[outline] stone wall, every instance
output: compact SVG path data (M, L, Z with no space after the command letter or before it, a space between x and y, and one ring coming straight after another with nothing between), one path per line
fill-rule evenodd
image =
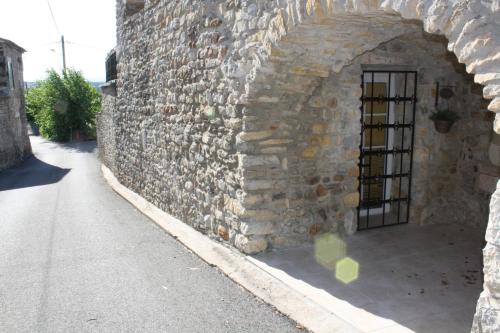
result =
M397 43L385 44L395 38L421 31L445 36L450 50L474 77L475 82L484 85L483 97L492 100L488 106L489 111L500 112L500 38L498 1L434 1L246 0L145 0L118 0L117 5L118 43L117 51L118 65L116 113L111 122L116 144L114 155L115 174L122 183L164 210L208 234L234 245L244 252L262 251L270 244L276 246L304 240L326 229L348 232L353 230L353 208L357 205L356 172L358 129L353 123L359 115L354 102L359 96L359 64L393 61L408 61L412 54L397 52ZM463 74L454 74L448 63L435 72L435 67L424 68L421 73L425 98L421 100L419 112L416 164L415 217L418 221L461 217L440 215L440 205L458 206L467 201L467 211L478 213L465 218L481 221L485 197L473 191L474 169L483 160L488 131L488 117ZM454 86L457 98L454 107L461 110L462 119L446 137L437 136L427 120L434 78ZM443 62L444 50L431 47L426 53L434 61ZM442 201L429 201L431 191L440 192ZM494 127L500 133L500 117L497 113ZM425 50L434 41L424 40L421 49ZM445 172L433 181L436 170ZM417 30L416 21L424 23Z
M494 194L493 194L490 206L490 213L486 237L487 244L483 251L484 275L484 290L481 294L477 306L472 329L472 333L492 333L500 331L500 307L498 303L500 296L500 181Z
M101 112L97 114L97 137L99 152L99 157L101 160L111 171L116 172L115 162L116 158L116 148L117 146L115 138L115 128L114 118L116 115L116 83L112 81L101 86L102 96L102 108Z
M148 1L143 10L130 15L124 3L118 1L118 41L117 53L118 63L116 132L116 175L121 182L161 208L197 228L234 244L238 241L234 229L239 221L225 210L226 203L236 199L240 189L237 172L237 157L234 147L235 135L241 127L241 109L230 96L230 88L225 81L221 69L230 44L234 42L231 27L223 23L220 5L225 1Z
M23 68L22 57L23 50L14 44L6 40L0 39L0 170L7 168L18 163L31 154L31 148L27 132L27 124L25 111L24 94Z
M494 5L471 3L460 7L413 5L352 3L352 7L331 1L185 1L118 1L118 70L115 128L117 176L122 182L160 207L199 229L228 241L245 251L262 251L268 244L285 245L293 233L302 241L321 231L316 221L326 220L331 227L351 233L354 228L352 209L357 203L355 162L360 149L356 149L357 131L348 131L342 126L355 119L355 113L344 113L341 108L324 108L316 103L349 104L344 95L320 102L314 95L328 79L337 91L359 97L359 89L345 88L357 84L349 78L341 85L334 77L359 56L396 37L423 29L413 22L400 17L424 20L424 30L445 34L450 41L448 45L471 70L482 72L489 70L495 60L490 51L497 41L486 39ZM455 145L448 139L433 147L444 147L449 153L433 154L434 158L420 173L442 167L435 157L447 158L450 165L469 144L484 152L485 132L479 128L480 143L470 139ZM426 193L453 182L452 176L416 186L416 212L426 220L439 211L426 197ZM495 76L483 74L475 77L478 82L489 84L484 94L490 99L495 89ZM483 53L478 54L468 41L479 33L485 46ZM475 202L476 193L471 194L473 200L465 199L463 190L459 196L448 195L447 202ZM477 155L471 158L474 162L455 165L470 174L471 165L485 157ZM320 164L315 162L324 145L333 147ZM420 134L427 145L436 138L427 128ZM302 108L327 113L303 118ZM429 159L430 152L424 147L415 154L417 158ZM485 18L476 23L471 13L483 13ZM455 127L455 133L462 133L463 122ZM466 25L468 18L477 29L473 31ZM337 121L333 127L324 123L325 119ZM475 205L471 210L481 211L481 205ZM479 54L484 58L484 63L477 63ZM485 118L484 113L477 113L474 117ZM452 133L449 138L464 139ZM495 111L496 100L489 105ZM462 35L455 30L464 28Z
M370 64L387 65L407 65L418 71L418 101L416 113L415 151L410 222L420 223L435 222L459 222L485 226L487 219L489 195L475 188L479 165L487 162L488 145L492 134L491 122L480 93L471 78L446 49L446 45L442 39L423 34L419 25L415 25L413 31L392 40L356 58L338 73L332 73L327 77L304 80L287 70L285 62L274 70L282 76L279 81L272 79L264 93L265 103L256 102L245 109L244 127L252 130L239 136L238 150L243 153L240 164L246 185L244 206L257 212L256 216L263 216L260 229L254 228L254 234L263 237L274 246L312 240L318 233L327 231L353 233L356 229L355 209L358 205L358 171L360 136L360 106L362 65ZM448 106L459 113L461 118L454 126L451 132L445 135L437 133L429 116L435 108L436 82L453 90L455 96L447 102L441 98L438 107ZM406 207L402 207L402 214L406 215Z

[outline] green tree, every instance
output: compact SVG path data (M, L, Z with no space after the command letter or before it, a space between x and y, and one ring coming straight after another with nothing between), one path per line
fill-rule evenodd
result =
M95 124L96 114L101 110L101 96L97 89L85 80L83 76L80 72L72 70L67 70L61 75L54 70L48 70L46 79L37 83L37 86L27 91L26 98L26 106L28 119L34 121L39 128L41 135L51 140L58 141L68 141L71 137L71 133L75 131L80 131L88 137L95 138Z

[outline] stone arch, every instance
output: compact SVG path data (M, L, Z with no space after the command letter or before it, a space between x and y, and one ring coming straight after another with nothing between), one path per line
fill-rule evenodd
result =
M303 216L303 211L291 209L290 201L286 200L287 177L301 177L296 174L285 175L289 170L290 161L286 155L287 145L293 143L296 128L273 121L272 115L279 111L282 117L288 117L309 99L320 80L327 78L333 73L338 73L360 55L406 33L418 22L425 32L445 36L448 42L448 48L474 77L474 81L483 86L483 98L491 100L486 108L495 113L494 130L500 135L500 38L495 32L500 30L500 12L497 3L486 4L479 1L420 1L412 0L362 1L309 0L305 1L287 1L285 6L277 10L266 31L262 48L254 47L243 51L254 57L255 66L246 78L245 91L240 98L240 103L244 105L242 131L237 138L237 149L240 154L241 185L244 192L242 204L245 208L240 229L247 239L259 241L266 236L275 245L286 244L287 240L279 235L282 230L273 236L277 223L285 217L293 222L283 228L292 228L294 217ZM488 297L499 287L495 277L495 264L498 260L499 247L498 226L499 207L496 201L500 192L498 188L490 207L490 219L486 238L489 244L485 250L485 290L479 302L473 330L477 332L487 331L496 324L494 319L499 310L488 305ZM317 127L318 136L316 146L323 144L322 129ZM346 39L328 39L333 34L346 35ZM344 203L349 204L357 198L346 197ZM313 40L319 35L326 38L322 40ZM359 21L359 28L353 33L354 27ZM316 233L315 228L303 232ZM329 212L318 213L324 218ZM306 153L314 154L315 147ZM310 183L316 183L317 179L311 178ZM331 104L340 102L332 99Z
M359 108L361 63L359 57L354 57L337 73L333 72L324 64L307 64L275 58L267 68L266 75L256 76L253 86L247 88L249 92L243 112L243 131L237 136L237 149L240 154L240 166L248 211L261 210L242 223L254 224L254 235L267 234L288 235L282 239L271 239L272 243L278 244L289 240L289 234L302 234L306 239L308 234L317 232L316 220L323 221L337 232L353 233L355 228L353 209L358 206L357 186L360 124L359 119ZM429 35L421 36L421 26L413 22L400 24L396 21L392 21L397 28L389 32L384 43L394 48L400 36L409 36L422 50L427 42L433 44L442 59L449 56L441 39ZM418 167L414 175L423 179L417 183L417 194L432 190L424 184L428 174L436 171L440 168L449 168L448 164L434 164L434 170L428 170L429 155L433 151L428 139L424 140L417 136L416 147ZM416 203L418 215L412 216L412 220L424 221L426 216L434 215L437 211L428 208L428 198L419 197ZM437 76L421 74L426 80L448 77L458 64L442 60L443 73ZM419 113L419 122L424 122L418 129L435 136L435 132L429 131L428 109ZM425 83L426 106L434 106L430 93L435 81ZM464 132L455 137L457 143L472 139L467 137L471 130L464 128ZM457 146L448 141L441 144L450 146L447 151L453 156L458 156ZM484 139L484 128L491 128L482 121L475 135ZM325 201L332 192L336 196L323 204L311 205L312 200ZM410 55L397 63L418 66L418 62L410 62ZM361 38L358 50L365 55L367 46ZM486 119L486 113L474 113L475 118ZM331 209L325 207L328 202L338 206ZM330 159L329 166L317 161ZM328 84L331 92L320 92ZM358 31L362 34L368 29L362 26ZM422 51L420 57L433 57ZM329 174L331 169L341 170L335 174ZM361 24L371 24L369 18ZM449 198L460 207L459 201ZM479 105L478 97L471 97ZM464 122L471 117L464 114ZM287 221L285 226L278 221ZM486 211L485 204L480 211ZM346 76L343 71L351 71ZM462 84L469 86L468 81Z
M424 32L446 36L448 43L448 49L457 56L458 61L465 64L469 73L474 73L476 83L484 85L484 97L492 100L489 106L489 111L500 112L500 40L494 33L500 29L500 14L498 2L484 3L480 1L462 1L452 2L444 0L429 1L417 0L391 0L379 1L355 0L351 1L335 0L317 0L297 1L289 0L280 8L275 9L276 14L271 21L263 39L263 49L257 50L252 46L243 51L252 52L257 64L247 78L245 97L251 98L252 94L251 87L254 80L258 81L259 72L265 77L269 71L268 66L279 59L286 60L294 58L298 53L303 64L307 66L307 56L319 57L308 47L306 34L326 29L332 32L343 22L350 27L357 18L377 20L381 19L386 23L397 21L417 21L422 23ZM337 72L357 55L378 45L380 41L374 39L356 52L347 52L339 57L336 53L331 54L325 53L321 55L322 66L317 70ZM330 39L321 44L311 44L323 50L338 50L341 45ZM295 50L287 50L286 46L295 42ZM302 45L297 41L300 35L305 36Z
M289 178L299 176L288 170L289 161L286 152L290 145L305 144L294 142L293 135L301 122L296 119L289 124L278 124L282 118L293 118L293 113L298 113L303 104L309 99L321 80L341 71L357 57L383 43L417 30L444 35L448 41L448 49L456 54L459 61L465 63L467 71L475 73L475 81L485 86L483 90L484 97L493 100L488 107L491 111L499 111L499 73L494 72L499 68L500 41L491 33L500 26L495 19L498 15L493 7L488 8L477 2L450 4L444 1L432 2L375 2L357 1L349 2L311 0L307 1L286 1L287 5L275 10L276 16L270 21L261 49L255 42L239 51L243 58L253 58L255 65L246 77L245 92L240 95L240 103L244 105L243 112L242 130L236 138L237 151L241 154L240 159L241 186L246 197L243 203L247 211L242 220L242 225L253 225L253 229L245 227L241 230L256 229L248 235L272 234L277 221L290 211L285 200L281 211L258 211L246 216L263 202L268 202L263 207L268 208L287 195L283 192L289 187ZM322 144L332 144L331 139L320 135L321 129L317 128L314 143L304 147L304 154L314 155ZM352 207L357 199L353 190L354 184L347 184L349 196L345 198L346 204ZM352 94L360 97L360 89L353 86ZM351 149L349 159L354 163L355 151ZM354 173L352 164L348 172ZM323 217L329 213L319 212ZM278 245L283 240L275 240Z

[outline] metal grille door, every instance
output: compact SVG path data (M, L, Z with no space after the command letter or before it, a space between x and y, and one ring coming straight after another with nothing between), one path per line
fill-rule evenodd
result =
M417 95L417 71L375 71L364 71L362 76L361 137L359 171L359 187L360 203L358 209L358 230L408 223L410 211L412 164L413 160L414 130Z

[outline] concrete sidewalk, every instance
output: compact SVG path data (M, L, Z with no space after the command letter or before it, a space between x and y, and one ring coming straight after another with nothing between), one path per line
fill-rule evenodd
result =
M319 257L314 245L306 245L289 249L275 250L253 256L246 256L211 239L162 211L119 183L110 170L103 166L103 173L112 188L160 226L207 262L218 267L229 277L260 298L313 332L454 332L469 332L476 300L481 290L480 272L481 244L482 234L478 230L450 225L439 225L423 227L409 225L360 233L348 239L341 246L359 267L357 279L343 283L336 277L334 268L329 266L329 261ZM340 248L334 245L331 254Z

